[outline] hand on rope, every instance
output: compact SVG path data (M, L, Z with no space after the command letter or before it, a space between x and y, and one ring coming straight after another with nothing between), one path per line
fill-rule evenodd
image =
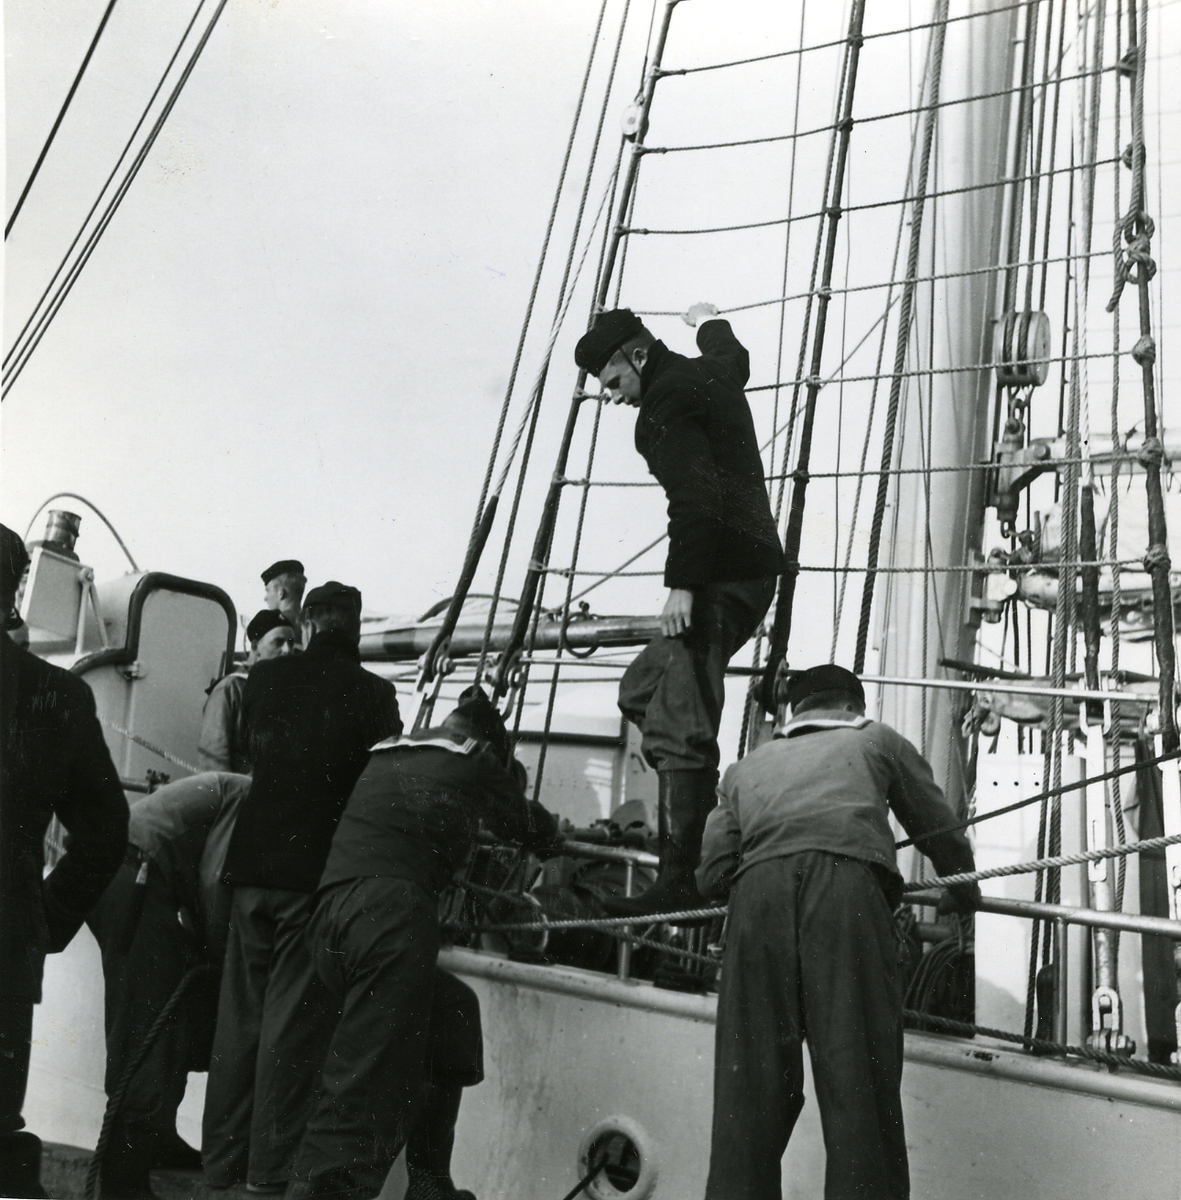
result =
M682 320L691 327L696 327L700 324L719 315L719 310L716 305L709 302L700 302L693 305L680 316Z

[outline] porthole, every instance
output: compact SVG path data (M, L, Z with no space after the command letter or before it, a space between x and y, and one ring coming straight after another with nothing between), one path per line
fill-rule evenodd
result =
M650 1136L637 1122L625 1117L611 1117L595 1125L584 1137L578 1155L578 1178L584 1178L602 1161L603 1167L587 1187L585 1194L593 1200L648 1200L655 1190L659 1169Z

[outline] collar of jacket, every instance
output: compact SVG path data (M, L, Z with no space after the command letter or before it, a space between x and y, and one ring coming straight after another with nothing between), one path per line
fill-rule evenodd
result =
M851 727L860 730L872 722L868 716L859 716L842 709L818 709L810 711L791 721L772 736L779 738L790 738L801 734L823 730Z
M650 346L647 359L640 374L641 404L654 379L671 353L662 341L657 340Z
M321 655L347 658L359 663L360 657L358 644L347 634L339 630L317 631L310 639L303 653L312 656Z
M463 743L457 743L446 737L438 737L428 738L407 736L389 738L379 742L370 748L371 752L391 750L404 750L420 748L440 748L456 754L469 755L475 752L480 745L475 738L466 739Z

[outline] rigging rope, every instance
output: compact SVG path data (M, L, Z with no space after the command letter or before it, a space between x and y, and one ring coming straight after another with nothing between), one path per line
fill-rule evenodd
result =
M547 258L551 238L580 121L608 1L602 0L591 41L591 45L552 202L539 257L499 416L477 505L471 540L477 537L506 421L542 275Z
M5 226L4 239L7 239L63 121L67 111L84 75L117 1L109 0L99 24L57 116Z
M137 572L141 570L112 523L99 508L82 495L71 492L58 492L43 501L35 511L26 528L23 540L27 542L34 523L39 515L50 504L59 499L65 498L77 500L84 504L102 521L114 538L126 557L133 571Z
M82 252L19 354L17 361L5 372L0 398L7 395L35 351L94 251L139 172L199 59L228 1L219 0L218 6L148 137L133 162L125 178L87 242Z
M99 193L45 288L42 292L8 352L4 355L3 366L7 366L20 345L31 325L37 317L46 298L69 261L70 257L82 236L134 142L176 61L206 1L199 0L196 7L141 114L123 148L114 166L101 187Z

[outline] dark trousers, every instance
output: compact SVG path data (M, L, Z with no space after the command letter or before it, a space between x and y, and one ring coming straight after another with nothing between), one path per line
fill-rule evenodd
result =
M198 933L179 924L178 913L183 906L171 882L154 862L149 864L145 883L136 884L137 867L128 861L119 870L87 921L101 949L104 977L106 1053L105 1089L109 1097L119 1085L129 1060L133 1057L188 970L208 964ZM169 1136L176 1133L176 1111L184 1096L188 1071L207 1071L216 1015L221 964L190 983L179 1005L157 1037L125 1094L116 1127Z
M344 882L322 893L308 931L322 976L339 1002L338 1017L325 1061L319 1097L299 1147L293 1178L310 1184L312 1195L330 1194L344 1200L365 1200L376 1196L417 1121L427 1082L472 1085L482 1078L482 1051L478 1003L472 990L437 968L438 938L437 898L414 883L394 878L369 878Z
M905 1200L910 1192L900 1093L903 1041L893 913L873 867L857 859L811 851L754 864L740 877L730 899L730 913L718 1002L712 1146L706 1200L780 1200L781 1159L804 1102L802 1041L807 1040L827 1156L825 1200Z
M202 1152L207 1182L216 1187L242 1182L279 1183L289 1178L292 1159L312 1102L323 1059L325 1023L330 1010L327 990L314 969L305 934L313 899L311 893L240 886L234 892L204 1113Z
M660 770L717 768L720 758L717 740L724 700L725 670L734 654L754 633L769 607L777 579L769 577L746 581L711 584L695 590L690 632L680 638L657 637L634 659L621 678L618 702L622 714L642 732L642 751L649 764Z

